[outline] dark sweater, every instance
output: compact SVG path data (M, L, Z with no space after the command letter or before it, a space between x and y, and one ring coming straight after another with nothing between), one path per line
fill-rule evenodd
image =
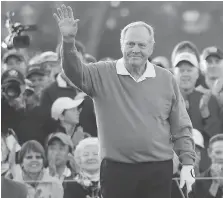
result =
M74 198L72 197L79 198L86 198L87 195L91 197L93 197L92 195L96 196L94 197L98 196L98 198L100 197L100 193L96 188L92 188L88 187L89 188L84 188L83 186L76 182L68 182L65 184L64 191L64 198Z
M210 115L208 118L204 119L202 118L199 107L200 101L203 95L204 94L200 92L195 90L188 96L189 108L188 110L187 110L193 125L193 127L197 129L202 132L203 135L206 142L207 141L208 142L211 137L215 135L223 132L221 120L220 115L220 109L217 102L216 98L213 96L211 96L211 97L208 104Z
M192 125L186 110L185 105L178 86L172 74L168 71L162 68L154 66L156 77L146 79L141 82L137 83L128 75L118 75L116 68L116 61L106 62L100 62L86 65L81 62L75 50L72 43L65 43L64 41L62 55L62 66L66 75L72 82L76 86L93 98L96 112L98 129L98 134L100 142L100 149L102 158L109 158L115 161L125 162L130 163L168 160L173 158L173 145L183 164L193 164L195 159L194 144L192 137Z
M1 197L4 198L27 198L27 191L26 186L21 183L13 181L9 179L2 177L1 178Z

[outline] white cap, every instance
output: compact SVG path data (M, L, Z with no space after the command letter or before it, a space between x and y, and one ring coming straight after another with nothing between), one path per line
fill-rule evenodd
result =
M63 112L65 110L74 108L79 106L84 100L84 98L76 99L72 99L68 97L60 97L62 98L58 98L53 104L51 108L51 116L53 119L58 120L60 116Z
M200 131L196 130L198 129L193 129L192 132L192 136L195 143L195 145L200 146L202 148L204 148L204 140L203 136Z
M199 63L195 54L187 52L185 52L177 54L173 62L173 67L176 67L179 62L184 61L190 62L193 66L198 67L199 67Z

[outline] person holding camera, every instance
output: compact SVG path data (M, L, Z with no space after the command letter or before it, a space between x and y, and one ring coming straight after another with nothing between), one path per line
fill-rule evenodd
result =
M13 69L13 68L18 70L25 75L27 64L27 63L25 55L18 50L17 49L13 49L8 51L3 55L2 62L3 60L3 71L4 71L8 69Z
M25 91L25 79L22 73L19 71L15 69L10 69L3 72L1 80L2 85L1 87L2 97L1 101L2 105L2 132L6 132L10 127L16 131L15 129L18 125L21 120L23 116L25 111L25 107L26 107L23 95Z

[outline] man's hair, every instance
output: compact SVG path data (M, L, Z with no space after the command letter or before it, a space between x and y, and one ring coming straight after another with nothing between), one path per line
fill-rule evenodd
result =
M212 145L212 144L218 141L223 141L223 134L218 134L214 136L209 140L209 149Z
M153 45L155 43L154 34L154 30L152 26L142 21L136 21L138 22L133 22L124 27L124 29L122 29L121 33L120 42L121 46L123 45L125 36L126 33L129 28L138 27L145 27L148 31L150 35L152 38Z

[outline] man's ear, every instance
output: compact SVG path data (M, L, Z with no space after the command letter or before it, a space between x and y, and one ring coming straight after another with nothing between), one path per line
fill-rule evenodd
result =
M60 114L59 116L59 120L62 121L64 121L65 117L63 114Z
M196 80L198 80L200 73L199 69L197 67Z

